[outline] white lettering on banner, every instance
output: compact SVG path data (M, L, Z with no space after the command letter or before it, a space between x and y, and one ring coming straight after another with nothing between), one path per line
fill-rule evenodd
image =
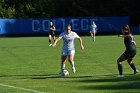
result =
M81 30L87 32L89 29L92 22L93 21L95 21L95 19L71 19L69 22L71 23L72 29L73 31L77 31ZM33 32L37 32L41 31L48 32L49 30L49 22L51 21L47 20L32 20L32 30ZM58 19L60 20L55 21L57 20L53 20L54 23L57 28L56 27L56 31L65 31L65 28L67 24L65 23L67 23L65 19Z
M80 29L78 29L78 24L79 20L77 19L73 19L71 20L72 24L72 30L76 31Z
M32 20L32 31L35 32L44 31L48 31L49 29L49 22L51 21L47 20L40 21L38 20Z
M81 29L84 30L89 30L89 21L86 19L82 19L81 22Z
M39 20L32 20L32 31L35 32L39 32L40 30L40 24Z
M59 24L59 28L56 28L56 31L65 31L65 25L66 27L65 19L62 19L60 20L58 26ZM57 24L56 20L53 20L54 23Z
M71 23L72 21L72 30L77 31L81 30L80 29L80 27L82 31L88 31L93 20L94 21L96 19L72 19Z
M43 30L44 31L48 31L49 29L49 22L51 21L47 20L43 20L42 24Z

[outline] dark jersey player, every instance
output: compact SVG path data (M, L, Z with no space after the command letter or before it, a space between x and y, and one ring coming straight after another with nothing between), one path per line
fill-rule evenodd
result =
M134 35L133 37L130 31L130 29L128 25L126 25L122 27L122 35L119 35L119 37L123 37L124 38L124 42L126 49L124 53L119 57L117 61L119 74L119 77L123 77L123 71L122 62L126 60L127 60L128 63L133 70L135 75L137 72L138 74L138 70L136 68L134 62L133 64L133 59L136 54L136 44L134 40Z
M50 45L49 46L53 45L52 44L51 40L53 37L54 42L55 40L55 30L56 30L54 25L52 21L50 23L50 28L49 37L49 41Z

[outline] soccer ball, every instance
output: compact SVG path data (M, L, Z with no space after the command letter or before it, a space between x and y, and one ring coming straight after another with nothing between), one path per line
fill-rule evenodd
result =
M61 75L65 77L69 76L69 74L68 70L64 70L62 74Z

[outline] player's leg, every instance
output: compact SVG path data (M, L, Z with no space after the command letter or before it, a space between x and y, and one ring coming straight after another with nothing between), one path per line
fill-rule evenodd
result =
M136 68L134 62L133 64L133 59L131 58L130 57L127 61L132 69L133 69L134 73L134 74L138 73L138 70Z
M55 34L54 32L52 36L54 41L54 43L56 39Z
M93 39L95 43L95 40L96 32L93 33Z
M59 73L63 73L64 69L65 69L65 65L68 53L68 51L63 49L62 50L61 63L61 72Z
M74 60L75 50L71 50L73 51L70 51L68 58L69 61L71 65L72 71L75 73L76 70L75 69Z
M93 37L93 32L90 32L92 39Z
M63 55L61 57L61 74L63 72L65 68L65 64L66 62L67 56Z
M117 59L117 63L119 74L119 75L123 75L123 69L122 62L126 60L127 59L125 55L123 54Z
M54 34L53 39L55 43L55 41L56 38Z
M90 32L91 34L91 38L92 36L93 41L95 41L94 38L95 40L94 33L95 32Z
M51 39L52 37L49 33L49 41L50 45L48 46L51 46Z

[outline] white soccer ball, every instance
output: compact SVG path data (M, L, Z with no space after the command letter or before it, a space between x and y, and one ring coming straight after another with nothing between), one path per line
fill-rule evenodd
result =
M69 76L69 74L68 70L64 70L62 74L62 76L67 76L65 77Z

